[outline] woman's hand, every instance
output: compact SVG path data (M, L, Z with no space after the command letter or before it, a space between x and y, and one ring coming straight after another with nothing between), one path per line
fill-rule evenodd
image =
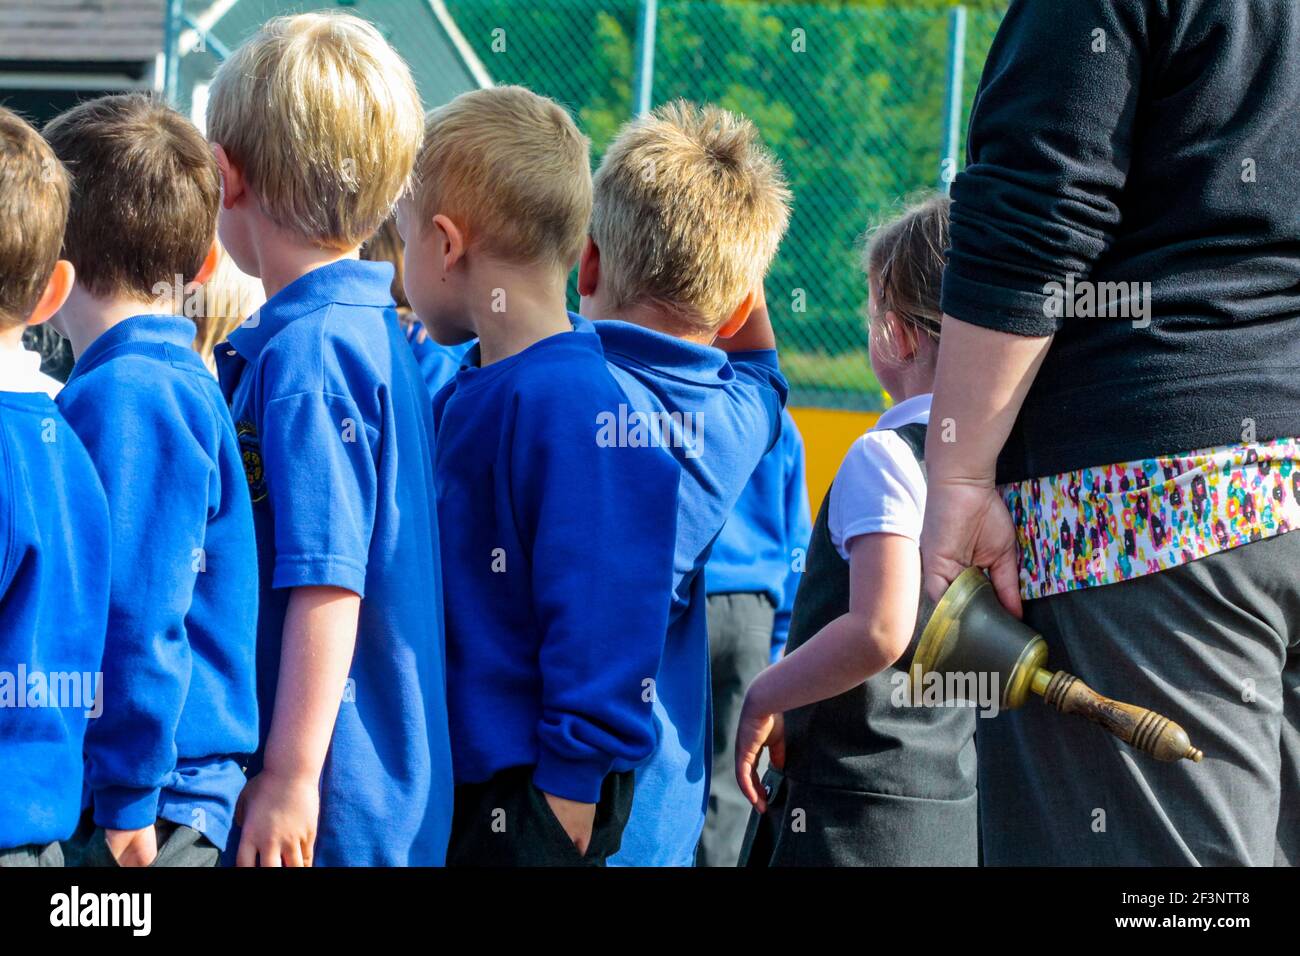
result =
M975 566L988 570L991 582L1003 606L1018 619L1022 614L1015 529L1010 514L992 482L948 479L931 482L928 488L924 523L920 541L925 593L934 601L939 600L952 582L968 567Z
M767 747L771 764L777 771L784 767L785 748L783 714L761 713L754 703L755 697L752 686L742 706L735 748L736 778L742 792L750 803L761 813L766 813L766 794L757 771L760 754Z

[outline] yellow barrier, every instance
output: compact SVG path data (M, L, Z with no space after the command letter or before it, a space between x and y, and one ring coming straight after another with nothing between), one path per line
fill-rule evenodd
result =
M873 426L880 416L878 412L857 412L809 408L793 408L789 409L804 440L806 452L806 476L813 519L852 442Z

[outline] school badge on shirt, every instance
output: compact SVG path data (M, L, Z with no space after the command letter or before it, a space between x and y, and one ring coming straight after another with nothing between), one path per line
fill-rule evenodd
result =
M236 427L238 440L251 498L254 503L264 500L267 495L262 458L256 429L253 423L241 420Z

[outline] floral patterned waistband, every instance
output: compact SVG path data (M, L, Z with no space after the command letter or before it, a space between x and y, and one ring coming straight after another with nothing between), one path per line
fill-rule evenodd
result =
M1002 486L1001 492L1014 519L1019 546L1021 595L1029 599L1123 581L1164 570L1300 527L1300 439L1288 438L1263 443L1223 447L1076 471Z

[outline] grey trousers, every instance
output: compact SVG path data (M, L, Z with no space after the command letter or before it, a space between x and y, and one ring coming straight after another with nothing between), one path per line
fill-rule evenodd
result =
M709 637L713 704L713 762L709 797L705 823L697 852L696 865L730 867L737 865L747 826L751 808L735 781L734 764L734 747L741 707L749 683L769 664L775 612L772 602L765 594L741 592L712 595L707 599L707 621Z
M29 845L0 851L0 868L33 867L64 867L64 860L61 845L56 841L45 846Z
M1018 710L980 721L977 729L983 849L986 865L1265 865L1300 861L1300 530L1132 580L1027 602L1025 621L1045 635L1050 648L1049 667L1074 673L1103 695L1157 710L1181 724L1205 755L1203 763L1162 763L1135 751L1088 722L1059 714L1034 697Z
M220 861L220 850L196 829L160 819L155 825L158 853L150 868L190 867L194 868L217 867ZM95 825L88 810L83 816L77 831L64 845L67 867L115 868L119 865L107 846L105 830Z

